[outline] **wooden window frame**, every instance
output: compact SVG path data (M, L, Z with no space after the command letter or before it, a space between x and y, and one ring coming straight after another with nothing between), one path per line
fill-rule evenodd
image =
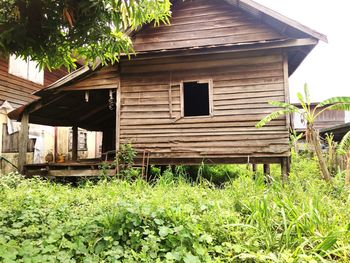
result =
M87 131L83 129L78 129L78 152L81 152L88 151L88 131ZM72 152L72 144L73 132L72 128L69 129L68 140L68 152ZM80 134L81 133L83 133L86 140L84 147L80 147L81 141L79 140Z
M180 93L181 113L181 117L184 118L188 119L207 118L211 118L214 116L213 103L213 80L211 79L185 79L187 80L182 80L180 83ZM197 116L185 116L184 111L184 83L186 83L187 82L196 82L200 84L204 84L204 83L208 84L209 98L209 115Z

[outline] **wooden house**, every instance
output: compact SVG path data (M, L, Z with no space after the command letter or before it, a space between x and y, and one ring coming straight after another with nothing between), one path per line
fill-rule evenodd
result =
M9 122L7 117L7 113L12 110L21 107L39 98L33 94L33 93L56 81L68 73L67 71L62 69L53 71L44 70L40 70L36 67L36 63L29 60L23 60L12 55L9 57L0 57L0 140L0 173L5 173L14 169L8 162L17 165L17 159L19 147L18 142L18 131L14 128L9 126ZM32 161L35 142L35 139L31 139L28 145L28 152L32 153L27 155L28 159Z
M103 132L103 151L118 150L121 144L130 143L139 151L149 153L149 161L153 164L197 164L203 161L209 163L281 163L285 173L288 166L289 148L289 118L281 118L260 129L254 128L257 121L276 109L267 102L271 100L289 102L288 78L320 40L327 41L325 36L250 0L187 0L185 1L173 1L171 24L158 26L148 25L130 34L136 53L131 59L122 56L119 63L113 66L100 66L94 69L88 67L79 69L44 89L36 93L41 99L11 113L11 117L20 120L24 123L28 122L59 126L73 126L76 132L78 127Z
M0 173L4 174L12 171L18 162L19 140L18 124L8 120L7 112L32 102L40 98L33 94L68 74L64 68L52 71L38 69L35 62L28 60L23 60L12 55L8 57L0 57L0 155ZM71 129L66 127L50 127L39 125L31 125L29 134L30 138L27 149L28 152L26 158L29 163L45 161L45 156L49 153L59 153L69 158L71 154L70 147ZM79 156L84 157L95 157L98 152L98 134L79 129Z

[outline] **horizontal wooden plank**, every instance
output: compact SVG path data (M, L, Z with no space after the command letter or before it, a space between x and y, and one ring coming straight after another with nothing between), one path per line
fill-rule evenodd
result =
M240 104L243 108L245 105L249 105L253 107L251 108L256 108L261 106L262 105L266 106L272 106L267 103L270 101L276 101L283 102L285 97L283 96L263 96L259 97L254 97L237 99L227 98L229 99L214 100L214 105L215 109L230 109L230 106L234 106L231 108L239 108ZM252 104L256 104L256 106L254 105Z
M222 58L218 55L209 59L207 58L199 58L195 60L189 60L188 58L181 61L169 63L165 68L164 65L165 62L158 64L151 63L146 67L136 64L136 63L128 65L128 66L124 64L122 68L122 73L135 73L139 72L141 73L154 72L183 70L187 68L192 70L197 69L214 68L220 66L220 67L233 66L238 66L255 64L260 64L278 62L282 63L282 59L281 55L265 56L256 57L230 58ZM207 61L204 63L202 62Z
M170 84L158 85L154 85L150 82L145 85L128 85L124 83L123 84L123 95L129 93L133 93L146 92L144 91L151 92L156 92L163 91L168 92ZM175 85L177 86L172 86L172 90L175 91L179 91L180 87L179 85Z
M210 122L194 123L184 123L174 122L170 124L169 123L165 124L141 124L145 126L144 127L144 128L152 130L157 129L161 129L176 128L184 129L191 128L189 129L198 128L205 128L209 127L213 128L234 127L255 127L257 121L248 121L250 120L242 121L229 121L231 120L224 121L220 120L222 121L217 120L217 121ZM282 120L274 120L268 123L266 126L285 126L285 119L280 119ZM125 126L121 125L121 129L140 129L140 124L138 125L134 125L130 124Z
M284 91L260 91L262 92L252 93L246 93L230 94L216 95L213 97L214 103L221 101L233 100L247 101L248 104L249 102L248 98L249 99L251 99L250 102L254 102L254 99L258 99L265 98L267 102L272 99L269 98L283 97L284 95ZM264 101L262 100L258 100L258 102ZM232 101L230 102L233 103Z
M206 156L221 156L225 157L234 156L247 156L253 157L255 153L260 155L258 156L279 156L283 153L287 153L289 150L289 145L285 144L277 144L273 145L263 146L258 147L254 146L244 147L224 147L220 150L210 147L195 147L197 148L189 147L180 147L158 148L139 148L142 149L146 149L151 151L151 156L157 157L161 156L168 157L180 157L184 158Z
M167 105L169 104L168 97L166 96L161 96L163 97L144 98L122 98L122 105L162 105L166 104ZM172 100L173 104L178 104L180 103L180 99L178 98L173 98Z
M219 151L233 148L235 151L237 148L246 150L248 149L255 151L257 151L253 149L260 149L265 147L268 148L275 145L281 145L288 146L288 139L276 139L272 140L259 140L243 141L245 142L239 141L225 141L203 142L192 142L172 143L166 142L162 143L158 142L156 143L152 142L148 143L133 143L133 146L140 149L145 148L150 150L155 149L159 150L164 148L167 149L171 149L172 151L176 151L179 149L187 149L187 151L200 152L208 150L213 150Z
M225 28L233 26L244 26L250 23L255 22L255 19L250 18L246 18L238 20L235 20L235 17L218 17L214 15L210 15L212 16L206 17L206 23L198 23L198 17L194 19L182 21L178 23L174 24L166 25L162 24L154 29L152 26L145 28L141 31L142 36L146 35L150 33L155 34L160 34L168 32L176 33L181 32L185 32L197 30L201 30L216 29Z
M242 102L241 104L235 104L214 106L214 111L216 112L220 111L235 110L239 110L256 108L265 109L271 109L272 111L276 109L276 107L271 105L266 102L262 103L254 102L256 103L246 103ZM284 101L282 96L280 100L277 101ZM274 101L276 101L275 98Z
M209 38L216 38L223 37L234 36L238 39L239 37L251 34L260 34L267 33L266 26L262 24L258 24L253 27L252 25L245 25L241 23L235 24L235 23L227 27L215 28L204 29L194 28L189 28L181 32L173 32L171 28L167 31L161 32L157 31L151 34L146 34L141 37L143 38L137 37L133 44L136 46L143 44L166 42L174 41L174 42L186 40L194 40L203 39L203 35ZM277 34L274 35L278 36Z
M122 99L139 98L137 99L150 98L168 98L169 97L168 90L160 91L148 91L146 88L144 92L130 93L124 93L124 91L122 97L124 98ZM181 97L180 96L180 91L178 90L176 91L172 91L173 96Z
M281 63L283 62L282 53L280 50L252 50L248 52L230 52L206 54L204 57L202 54L197 54L188 56L184 55L174 56L154 56L150 58L139 56L132 56L131 59L121 59L121 68L123 71L123 68L137 65L138 66L145 65L147 66L151 64L158 65L163 64L178 63L183 63L185 62L190 63L195 62L228 59L235 59L250 58L252 63L249 64L254 64L254 58L259 57L275 57L275 62L279 61ZM167 73L165 76L169 76Z
M210 128L212 127L204 128L196 128L198 127L192 129L188 128L184 129L175 127L171 128L153 129L148 129L145 126L144 129L122 129L120 134L129 134L127 135L136 134L168 134L169 136L174 133L177 134L182 133L184 137L187 133L192 134L198 133L199 134L206 133L204 134L211 133L216 133L228 132L244 134L245 133L263 133L267 131L271 131L275 132L280 131L285 131L287 130L285 126L266 126L262 128L258 129L253 126L247 127L226 127Z
M215 116L211 118L190 118L168 119L170 118L164 119L155 119L151 118L135 119L121 119L121 125L137 125L160 124L184 123L190 124L191 123L206 123L211 122L230 121L234 122L247 121L252 121L256 120L257 122L259 121L266 116L266 114L262 114L260 114L246 115L239 116L241 115L223 116ZM278 120L286 119L282 117Z
M158 112L169 112L169 105L165 105L167 104L163 105L151 105L133 106L125 106L125 105L121 107L121 112L151 112L149 111ZM178 105L172 105L173 107L172 106L173 111L180 111L180 104L176 104Z
M8 83L5 81L0 80L0 91L2 91L13 95L19 98L31 100L33 100L38 97L32 95L32 91L31 90L27 90L23 88L17 86L13 86Z
M214 95L232 94L243 93L259 92L264 91L276 91L283 90L283 83L277 83L275 84L264 84L256 85L236 86L232 86L218 87L214 85L215 88L213 90Z
M227 36L223 36L208 38L202 37L204 38L198 39L182 40L178 40L174 42L155 42L143 44L136 44L134 45L136 52L141 52L157 50L167 50L179 48L192 47L219 45L239 43L244 43L255 42L264 40L281 39L285 39L278 34L271 32L255 32L253 33L248 33L239 35Z
M249 135L242 134L231 136L233 135L222 135L210 134L205 137L197 136L188 136L184 134L184 136L178 136L158 137L152 136L146 137L142 137L134 136L130 137L122 135L122 138L128 138L132 144L143 143L145 144L152 143L156 144L161 143L169 143L174 144L194 142L206 142L208 145L217 142L233 142L237 141L241 142L261 140L261 141L270 140L277 140L284 139L284 142L288 142L289 137L288 133L280 134L262 134L253 136Z
M77 170L49 170L48 172L48 176L61 177L97 177L102 175L102 174L100 170L81 170L75 169ZM115 171L113 170L106 170L107 176L113 176L115 175Z

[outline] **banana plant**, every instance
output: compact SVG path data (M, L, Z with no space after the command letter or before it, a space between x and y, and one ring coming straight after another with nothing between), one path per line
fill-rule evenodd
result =
M343 154L347 153L350 149L350 130L343 138L340 143L338 149L339 153Z
M322 147L321 143L318 129L316 129L314 125L319 116L326 111L335 110L350 111L350 97L335 97L325 100L312 109L311 104L311 99L309 90L307 84L305 84L304 89L304 96L301 92L297 93L297 97L300 103L301 109L289 103L286 103L274 101L270 101L269 104L280 108L279 110L275 111L268 115L255 125L258 129L264 126L269 122L282 116L288 114L292 114L292 113L300 115L302 120L307 123L306 132L305 130L306 141L311 144L314 152L317 157L319 164L321 172L322 178L327 181L330 181L331 179L330 173L326 162L322 152Z
M338 153L342 155L346 155L347 159L346 177L345 180L347 185L350 185L350 130L343 138L340 143L338 149Z

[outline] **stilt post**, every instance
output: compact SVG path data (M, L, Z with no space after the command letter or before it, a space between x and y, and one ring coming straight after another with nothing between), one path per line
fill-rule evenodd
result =
M287 157L283 157L281 160L281 168L282 182L285 183L287 182L289 175L290 171L290 167L289 158Z
M270 168L270 164L264 164L263 167L265 181L268 183L271 183L271 177Z
M21 123L21 128L19 132L19 146L18 165L18 171L23 174L25 173L24 167L26 163L26 159L28 143L29 139L29 115L27 111L25 111L22 116Z
M72 139L72 159L73 161L77 161L78 157L78 128L77 126L73 126L72 129L73 134Z

